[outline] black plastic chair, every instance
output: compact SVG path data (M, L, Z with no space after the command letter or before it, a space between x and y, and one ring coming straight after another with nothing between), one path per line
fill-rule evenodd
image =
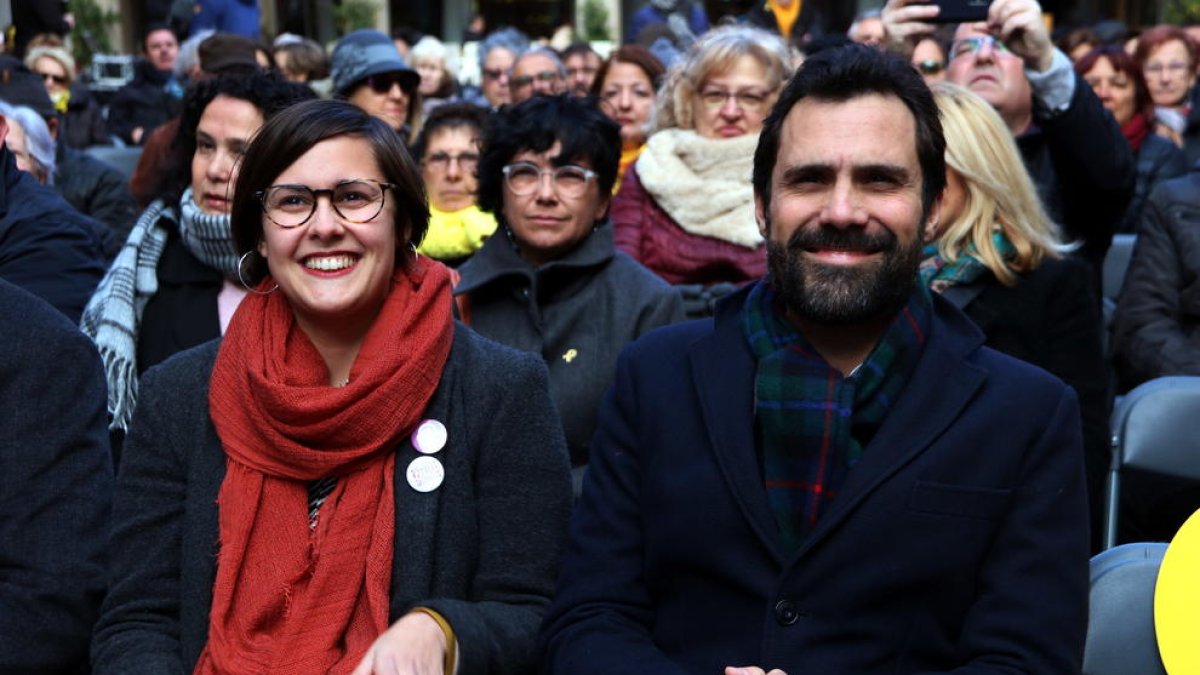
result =
M1138 386L1121 399L1112 415L1112 453L1106 497L1104 549L1112 548L1116 541L1120 502L1121 470L1129 468L1200 482L1200 435L1197 431L1197 422L1200 418L1200 376L1173 376L1156 379Z

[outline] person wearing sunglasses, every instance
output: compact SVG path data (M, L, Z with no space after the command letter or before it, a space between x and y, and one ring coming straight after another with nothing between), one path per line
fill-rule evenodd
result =
M991 104L1016 140L1023 159L1052 220L1062 225L1064 240L1080 243L1074 254L1091 264L1096 295L1099 299L1103 260L1134 191L1135 160L1119 126L1083 79L1074 72L1070 58L1052 43L1040 3L1035 0L993 0L987 9L987 21L957 24L950 49L946 81L965 87ZM915 0L888 0L882 12L888 50L909 56L915 44L934 33L939 6Z
M671 287L613 246L613 232L607 218L620 150L619 127L588 101L564 93L556 96L536 96L492 115L479 164L479 205L495 215L501 227L460 270L462 277L455 290L460 317L485 337L543 357L549 368L551 390L562 421L578 486L586 461L599 403L610 381L618 353L624 345L650 329L683 319L681 299Z
M525 34L514 28L506 27L492 32L480 43L478 49L479 83L477 87L472 86L464 88L463 99L486 109L494 110L511 102L510 79L513 64L517 56L529 48L529 39Z
M652 132L636 161L629 167L612 203L616 245L671 284L688 285L689 311L699 316L712 311L707 294L713 286L728 289L766 274L765 244L754 217L753 193L749 178L759 132L778 94L792 72L791 55L780 36L749 26L722 26L702 35L688 52L684 62L670 70L660 92Z
M479 106L467 103L449 103L433 110L413 146L413 155L419 162L430 208L429 228L417 251L455 267L473 255L495 231L497 224L494 216L479 209L477 203L478 189L477 170L484 134L488 120L488 112Z
M571 507L567 455L540 360L488 341L454 321L448 268L414 251L427 226L428 212L418 169L398 136L383 121L342 100L314 100L295 105L266 123L247 148L229 211L241 277L250 290L222 338L188 351L147 375L118 480L108 590L93 641L94 675L146 671L185 673L321 673L387 675L442 673L517 675L535 671L535 637L550 596Z
M921 75L927 84L932 86L934 83L942 81L946 78L946 62L947 58L946 49L941 41L932 37L928 37L919 41L914 47L911 60L912 65Z
M25 65L43 80L47 93L60 117L57 133L57 141L70 147L82 149L94 145L108 145L112 142L107 130L101 108L84 83L75 81L75 60L64 47L39 46L30 48L25 57Z
M385 122L407 142L420 131L422 114L421 95L419 91L420 75L412 69L396 49L394 42L381 32L370 29L359 29L345 36L336 44L332 56L331 73L335 98L346 100Z

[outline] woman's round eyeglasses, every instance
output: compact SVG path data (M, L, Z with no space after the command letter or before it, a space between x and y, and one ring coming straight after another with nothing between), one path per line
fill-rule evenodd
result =
M283 228L293 228L307 223L315 212L318 200L323 195L327 196L335 213L345 221L358 224L365 223L376 217L383 210L386 190L397 186L371 179L353 179L343 181L328 189L315 189L299 184L288 184L274 185L254 193L261 203L265 215L276 225Z
M515 162L502 167L507 187L514 195L525 196L533 193L539 189L543 175L549 175L554 189L560 197L571 198L582 196L587 189L590 182L596 179L597 175L594 171L572 164L551 168L541 168L531 162Z

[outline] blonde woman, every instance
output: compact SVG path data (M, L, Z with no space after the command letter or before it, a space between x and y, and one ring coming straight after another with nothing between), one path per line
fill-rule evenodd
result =
M672 284L713 284L721 282L742 283L762 276L767 271L764 245L755 220L750 179L754 151L763 122L792 71L790 56L782 38L747 26L727 26L707 32L691 48L685 60L670 71L660 93L654 131L634 164L629 168L612 203L615 245Z
M1073 247L1063 244L1058 227L1048 218L1009 131L993 108L974 92L944 81L931 87L941 115L946 141L947 186L942 198L936 230L925 233L929 242L921 268L922 281L964 310L982 330L987 346L1042 367L1071 385L1080 398L1093 520L1096 526L1107 455L1107 424L1109 409L1102 348L1100 307L1090 281L1090 268L1081 260L1065 254Z

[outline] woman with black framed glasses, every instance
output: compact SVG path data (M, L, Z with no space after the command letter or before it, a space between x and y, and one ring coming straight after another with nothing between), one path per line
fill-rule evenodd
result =
M231 208L236 249L247 257L243 275L254 291L240 306L224 338L188 351L146 375L115 498L111 583L93 641L94 673L332 673L358 675L453 673L523 674L535 670L535 635L551 593L570 506L566 450L550 399L545 366L536 358L498 345L453 322L449 271L412 249L425 233L428 215L419 172L398 137L381 121L349 103L325 100L300 104L269 121L248 148Z
M360 29L346 35L337 42L331 58L331 76L333 80L335 98L346 100L385 122L407 142L420 131L422 116L422 102L419 90L420 76L404 59L397 50L393 41L381 32L370 29Z
M623 253L614 250L612 229L607 218L620 150L619 127L592 104L568 95L534 97L493 114L479 165L479 207L496 215L501 227L460 270L462 278L455 290L461 317L485 337L542 356L549 367L551 388L567 439L574 468L584 467L600 401L608 385L620 348L648 330L683 319L681 300L671 287Z

